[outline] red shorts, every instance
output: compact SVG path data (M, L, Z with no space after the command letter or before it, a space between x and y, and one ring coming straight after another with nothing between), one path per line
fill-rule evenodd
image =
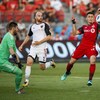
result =
M78 59L84 56L85 54L88 58L88 59L93 55L97 56L98 54L97 50L96 50L95 46L87 47L86 47L79 45L76 49L72 55L72 58Z

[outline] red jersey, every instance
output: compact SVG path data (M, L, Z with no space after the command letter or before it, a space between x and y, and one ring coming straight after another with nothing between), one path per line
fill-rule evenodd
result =
M90 25L84 25L77 30L81 33L79 34L83 34L83 37L81 42L80 45L88 46L91 47L89 46L94 46L95 45L98 33L98 24L95 22Z

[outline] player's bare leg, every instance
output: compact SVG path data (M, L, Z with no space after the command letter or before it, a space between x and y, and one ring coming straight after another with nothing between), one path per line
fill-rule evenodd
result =
M67 65L66 70L66 72L61 76L61 80L66 80L64 79L68 78L66 77L72 73L70 72L72 68L74 63L75 63L77 59L71 58L71 59Z
M45 63L41 62L43 63L40 62L40 69L43 70L50 68L50 67L55 68L56 66L56 65L53 59L50 61Z

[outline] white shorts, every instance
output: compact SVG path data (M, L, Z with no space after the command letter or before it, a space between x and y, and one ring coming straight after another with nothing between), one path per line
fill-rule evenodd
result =
M46 61L47 53L47 49L45 48L46 49L42 49L44 48L40 49L36 47L31 46L30 51L28 56L32 57L34 61L36 57L37 56L40 63L45 63Z

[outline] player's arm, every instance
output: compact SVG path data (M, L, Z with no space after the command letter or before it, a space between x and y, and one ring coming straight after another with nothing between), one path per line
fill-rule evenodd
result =
M8 48L9 46L9 51L13 58L15 64L16 63L20 69L23 67L23 66L20 61L18 55L16 53L16 48L15 43L14 43L12 38L10 36L7 40Z
M12 47L11 46L9 50L10 52L10 53L17 64L18 63L20 62L18 55L17 55Z
M76 27L76 23L75 18L72 18L72 33L73 35L77 35L80 34L80 33Z
M48 41L52 39L52 37L53 36L49 35L47 36L43 39L39 41L35 41L32 45L38 45Z
M80 33L76 27L76 24L72 24L72 34L75 35L79 35Z
M78 29L76 27L76 22L74 17L72 20L72 34L75 35L79 35L84 34L84 27L83 29L84 25Z
M25 39L21 45L20 45L19 49L21 52L25 44L29 41L30 37L28 34Z
M40 44L41 44L50 40L51 40L51 35L46 36L44 39L43 38L40 42L39 40Z
M16 63L21 70L23 66L24 65L22 65L20 60L19 59L18 55L17 55L12 47L9 49L11 56L12 54L12 56L14 63Z
M19 49L21 52L24 46L30 39L30 38L33 34L34 33L30 30L32 29L30 28L29 32L22 44L20 45Z
M38 42L40 42L40 44L48 41L52 39L52 34L51 36L52 33L48 24L46 22L45 25L45 29L46 37Z

